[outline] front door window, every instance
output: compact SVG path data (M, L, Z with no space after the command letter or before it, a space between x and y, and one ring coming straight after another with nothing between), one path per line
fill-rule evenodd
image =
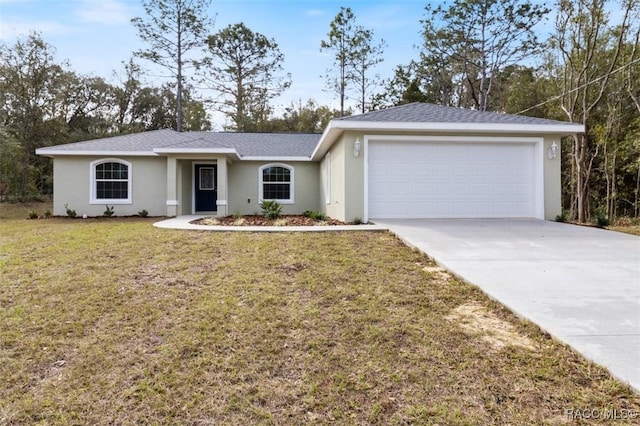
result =
M200 175L199 179L200 185L200 190L208 190L210 191L215 190L214 167L200 167L199 171Z

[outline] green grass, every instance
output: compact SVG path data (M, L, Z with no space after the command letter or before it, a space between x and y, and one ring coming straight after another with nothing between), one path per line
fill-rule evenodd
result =
M566 424L565 409L612 408L640 411L640 397L610 375L488 299L478 289L455 280L387 233L216 233L161 230L152 227L153 220L138 218L26 220L29 210L46 210L47 206L0 206L0 424L431 424L464 425L487 424ZM478 306L510 328L513 335L530 339L534 348L511 345L496 348L485 331L470 331L452 318L452 312L466 303Z

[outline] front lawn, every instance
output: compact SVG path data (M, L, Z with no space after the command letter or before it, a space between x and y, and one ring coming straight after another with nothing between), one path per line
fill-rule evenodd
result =
M0 206L0 424L430 424L453 425L498 424L569 424L568 410L607 409L640 414L640 397L610 375L493 302L474 287L459 282L387 233L216 233L153 229L153 219L123 218L26 220L28 211L37 207ZM639 417L621 420L615 424L637 424ZM609 421L602 416L589 424Z

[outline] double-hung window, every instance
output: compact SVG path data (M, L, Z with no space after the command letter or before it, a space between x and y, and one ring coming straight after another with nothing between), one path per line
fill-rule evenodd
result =
M123 160L115 159L105 159L92 162L90 167L91 177L91 204L131 204L131 163Z
M294 168L284 164L267 164L259 168L259 196L260 200L274 200L283 204L294 204Z

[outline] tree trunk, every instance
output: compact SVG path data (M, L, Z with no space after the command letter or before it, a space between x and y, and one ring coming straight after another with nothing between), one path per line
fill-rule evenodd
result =
M176 128L177 132L182 132L182 123L183 119L182 110L182 43L182 35L181 14L178 14L177 48L177 82L176 105Z

